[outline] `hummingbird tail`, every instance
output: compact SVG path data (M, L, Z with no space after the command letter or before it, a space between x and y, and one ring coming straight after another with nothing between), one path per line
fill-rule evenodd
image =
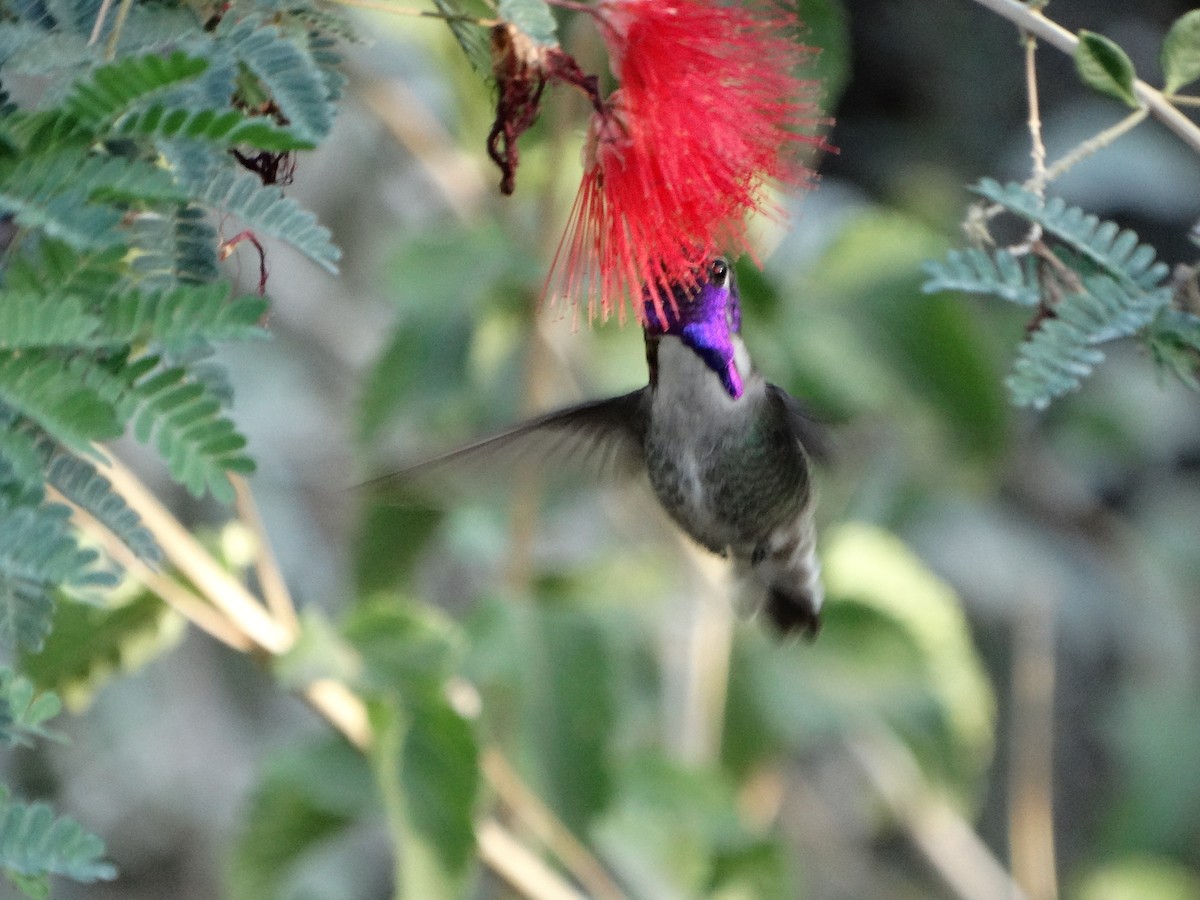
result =
M778 530L756 548L748 560L743 559L742 570L760 592L758 606L781 635L787 636L801 634L811 640L817 636L821 627L820 612L824 597L820 576L821 567L816 552L816 536L811 517L804 516L791 528Z
M764 608L764 612L771 623L782 636L802 635L810 641L818 636L822 625L819 606L811 595L803 591L797 592L792 589L773 586L769 589Z

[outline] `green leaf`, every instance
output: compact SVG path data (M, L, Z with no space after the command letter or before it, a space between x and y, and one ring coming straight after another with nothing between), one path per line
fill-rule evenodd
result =
M119 226L127 210L111 204L131 202L149 203L183 201L185 195L167 170L148 162L87 153L72 149L24 156L15 166L0 166L0 209L13 213L18 223L26 227L42 229L78 250L109 247L122 241Z
M38 693L30 680L5 667L0 669L0 743L10 746L31 744L34 737L46 737L51 735L42 726L44 722L58 715L61 710L61 702L53 692Z
M474 813L480 780L477 742L471 725L452 709L441 692L406 696L398 708L394 701L376 710L374 721L377 737L374 755L376 772L396 847L398 896L437 900L452 900L464 896L474 849Z
M1174 22L1165 37L1161 52L1161 63L1165 78L1164 93L1171 96L1180 88L1200 78L1200 9L1189 11Z
M733 786L720 772L708 767L684 765L644 751L626 762L622 768L619 794L613 809L592 830L604 858L612 861L631 897L783 898L799 896L786 871L786 856L778 845L773 846L749 830L739 814Z
M421 696L440 691L454 670L456 648L449 622L428 608L400 602L386 596L369 602L356 609L343 628L344 635L362 657L362 686L366 691L388 694L399 692L403 696Z
M219 26L218 31L223 48L252 72L267 91L295 132L304 139L317 140L327 135L331 127L335 110L330 101L324 75L308 52L273 27L256 18L246 18L229 27ZM234 17L227 17L226 22L234 21Z
M70 295L49 298L45 294L6 290L0 292L0 350L13 350L24 348L72 347L91 344L99 322L97 318L85 310L82 298Z
M42 450L34 429L29 428L27 422L22 422L13 412L0 405L0 474L0 483L17 487L19 493L29 489L34 493L29 502L39 502L42 496L42 486L44 479L44 460Z
M978 194L1029 221L1041 225L1045 230L1121 282L1132 292L1149 291L1158 288L1169 275L1169 266L1157 260L1154 246L1140 243L1137 234L1110 221L1104 221L1078 207L1069 206L1059 197L1043 199L1019 184L1011 183L1003 186L993 179L983 179L972 189Z
M1170 370L1182 381L1194 390L1200 390L1200 328L1200 316L1167 307L1161 311L1146 336L1148 346L1158 364Z
M173 477L198 498L208 490L221 502L232 502L233 490L226 472L247 473L254 471L254 462L244 451L246 442L230 420L222 414L220 400L209 386L184 367L152 370L130 386L136 409L132 424L135 438L144 443L153 443L164 458Z
M7 870L5 874L9 881L30 900L50 900L50 881L48 875L30 876Z
M94 550L80 548L69 523L70 509L60 504L13 506L0 500L0 640L34 650L40 647L49 628L54 605L54 590L64 588L86 594L95 587L114 587L117 579L111 571L97 566L98 556Z
M39 652L22 654L21 667L40 687L56 690L73 710L87 704L103 686L116 677L134 672L178 643L183 633L181 620L162 601L150 594L140 594L135 597L101 606L69 600L60 601L56 606L49 635Z
M974 294L989 294L1022 306L1035 306L1041 301L1041 291L1036 274L1036 259L1028 254L1019 259L1007 250L998 249L990 253L974 247L961 251L953 250L948 253L945 262L928 261L922 265L928 280L921 287L925 293L952 291Z
M301 896L303 865L377 806L368 761L344 740L327 735L297 747L291 747L270 759L258 786L254 790L243 819L239 839L232 844L232 858L228 878L228 892L232 900L266 900L288 896ZM352 872L342 877L352 880Z
M277 187L265 185L251 173L229 168L215 174L204 184L191 184L198 192L197 199L214 210L237 215L251 228L289 243L328 271L336 274L340 250L331 243L329 230L318 224L315 216L302 208Z
M6 279L6 287L15 292L30 293L42 296L46 304L53 308L62 298L79 297L88 305L104 304L123 274L125 250L121 247L112 247L102 251L79 253L63 242L45 239L38 242L36 252L19 255L11 263Z
M1064 296L1054 308L1054 315L1045 319L1019 348L1019 355L1012 374L1006 380L1015 404L1043 410L1054 399L1075 389L1104 360L1104 354L1096 345L1134 334L1149 325L1164 306L1170 302L1171 290L1167 288L1145 294L1131 294L1107 276L1093 276L1083 280L1085 290Z
M472 726L439 694L408 706L409 717L399 761L400 780L407 820L416 840L435 858L439 867L456 879L464 874L471 861L475 844L474 831L475 804L480 782L478 747Z
M1106 37L1086 30L1081 30L1074 56L1078 74L1082 81L1093 89L1123 101L1132 108L1139 108L1140 104L1134 90L1135 72L1132 62L1121 47Z
M434 4L447 19L448 26L464 52L473 69L486 76L490 76L492 72L490 37L486 27L463 19L476 18L483 21L494 17L494 10L490 9L482 0L433 0Z
M377 742L373 750L374 766L397 847L399 895L435 899L460 897L474 849L474 808L479 786L478 747L473 727L450 705L445 693L457 657L449 622L425 608L403 605L384 597L356 611L344 630L347 638L362 656L365 692L372 697Z
M112 405L78 382L77 378L65 368L61 358L41 351L0 352L0 400L39 424L43 429L78 453L85 455L92 452L91 442L117 437L123 430Z
M188 285L165 291L142 292L130 291L112 299L103 313L104 331L123 342L150 343L169 348L187 346L199 340L208 341L263 339L269 335L258 325L268 306L265 299L253 296L230 297L230 287L225 282L211 285Z
M218 279L217 247L218 236L208 220L208 213L198 206L182 205L166 211L160 210L143 212L134 218L129 229L129 266L143 290L170 290L184 284L208 284Z
M1138 854L1119 858L1097 861L1084 877L1078 879L1072 894L1078 900L1192 900L1200 895L1200 874L1193 868L1170 857ZM1142 837L1135 843L1155 846L1154 842Z
M549 6L544 0L499 0L498 12L501 19L512 24L538 44L545 46L559 46L556 34L557 24Z
M996 702L990 681L975 648L962 605L952 588L936 577L899 539L877 527L851 522L838 528L827 540L824 555L826 584L831 596L856 600L892 619L904 628L917 648L931 689L955 743L973 776L980 774L991 758L995 737Z
M146 136L160 138L183 138L211 141L224 146L248 145L261 150L276 152L310 149L314 146L313 142L299 137L287 128L279 126L274 120L262 116L248 117L233 108L187 110L156 104L145 109L133 111L117 120L113 130L116 134Z
M597 622L584 612L568 608L550 608L541 610L536 617L531 654L531 689L530 708L543 790L552 807L575 834L587 834L590 822L605 810L614 795L613 772L609 743L617 713L613 689L615 674L606 637Z
M67 817L56 817L49 806L39 803L29 805L6 799L0 804L0 867L23 876L61 875L86 883L116 878L116 870L110 863L103 861L104 846L99 838L84 831L80 825Z
M155 92L198 76L209 67L208 60L177 51L166 57L156 54L125 58L95 70L88 79L79 83L64 104L64 108L85 122L98 123L113 119L136 102Z

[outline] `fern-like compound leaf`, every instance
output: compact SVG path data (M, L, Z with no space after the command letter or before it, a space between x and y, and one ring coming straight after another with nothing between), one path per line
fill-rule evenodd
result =
M279 108L281 113L303 139L317 140L327 135L332 125L334 110L324 76L317 64L307 51L281 33L279 29L256 18L247 18L223 30L222 41L223 48L254 74Z
M0 289L0 350L15 350L24 348L76 347L89 345L97 331L100 320L86 310L83 299L74 295L57 296L49 303L45 294Z
M87 832L71 818L56 816L50 807L42 803L24 804L5 797L0 803L0 868L25 876L62 875L84 883L113 879L116 874L115 867L103 860L104 844L98 837Z
M132 343L151 343L168 349L201 340L207 341L259 339L266 337L266 332L257 325L266 310L266 301L259 297L244 296L231 299L228 284L184 285L168 291L139 292L131 291L116 297L102 315L106 332Z
M470 21L473 16L482 20L490 18L495 14L478 0L433 0L434 4L447 19L447 23L474 69L482 75L491 75L491 54L490 39L487 29Z
M1155 261L1156 253L1153 247L1139 243L1136 234L1065 203L1061 198L1043 199L1019 184L1001 185L992 179L984 179L974 189L978 194L1029 221L1035 223L1130 289L1149 291L1158 287L1168 275L1169 267L1164 263Z
M95 551L79 548L69 523L70 510L61 504L15 505L0 500L0 642L17 645L36 651L41 645L50 627L54 603L54 591L60 587L86 595L98 588L113 587L117 580L113 571L97 565L99 558Z
M265 116L247 117L236 109L228 108L221 110L209 108L192 110L155 104L145 109L131 112L120 119L113 129L116 134L163 138L184 138L210 141L228 145L246 145L257 149L275 152L310 149L314 146L311 140L304 140Z
M94 70L89 78L79 82L64 103L64 108L82 121L97 124L110 121L129 109L134 103L203 73L210 66L206 59L178 51L166 57L154 54L125 58Z
M1097 345L1137 333L1147 327L1170 301L1171 291L1167 287L1153 292L1132 294L1110 277L1092 276L1084 280L1085 290L1065 296L1054 308L1052 317L1045 319L1027 340L1020 345L1013 371L1006 381L1016 405L1043 409L1054 399L1078 388L1080 384L1105 357Z
M944 262L930 261L923 266L927 279L922 288L923 292L956 291L966 293L992 295L1022 306L1034 306L1040 301L1040 290L1034 269L1035 263L1030 255L1019 259L1007 250L999 249L990 253L974 247L959 251L950 251Z
M12 213L18 225L39 229L80 251L110 247L121 242L122 234L118 227L126 211L110 201L133 201L147 203L180 201L187 198L168 171L145 162L99 155L85 155L83 151L74 149L26 156L13 166L0 165L0 209Z
M0 402L38 424L43 430L75 451L85 455L90 452L91 443L116 437L123 431L115 407L87 385L81 384L59 356L48 351L33 350L29 351L0 351Z
M63 242L43 239L32 253L15 255L10 261L5 280L5 287L14 292L22 292L42 295L48 306L55 307L61 297L75 296L84 299L87 304L102 303L120 280L125 252L120 246L94 252L79 253Z
M207 220L207 213L198 206L185 205L163 210L148 211L135 216L129 227L130 250L128 262L133 274L133 281L146 290L169 290L184 284L205 284L215 281L218 276L216 232Z
M277 187L265 185L250 173L228 168L213 175L206 185L196 186L202 190L200 200L215 210L235 214L255 231L284 240L330 272L336 272L340 251L331 241L329 230L320 225L313 214L303 209Z
M133 385L133 395L137 403L137 412L133 419L134 436L140 441L154 444L166 461L173 478L198 497L209 491L218 499L227 502L233 500L233 491L226 472L251 473L254 462L243 452L246 442L230 421L221 414L221 402L206 384L191 377L184 367L173 367L155 371Z
M0 493L14 501L36 503L41 501L43 495L44 459L35 433L25 425L20 416L13 410L0 403Z
M66 453L56 453L47 467L47 480L62 496L101 524L142 560L156 566L161 560L162 554L152 534L145 528L136 512L130 508L122 496L114 491L110 482L88 460Z
M1146 334L1147 345L1157 362L1173 371L1184 383L1196 390L1200 390L1200 322L1200 316L1170 307L1161 310Z
M7 667L0 667L0 743L10 747L20 745L27 746L33 743L33 738L42 738L52 736L42 725L61 711L61 702L53 692L38 692L30 680L17 674Z

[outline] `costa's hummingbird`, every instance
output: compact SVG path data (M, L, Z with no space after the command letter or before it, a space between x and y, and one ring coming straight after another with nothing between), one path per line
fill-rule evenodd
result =
M710 551L731 558L736 575L752 601L782 633L818 634L823 597L817 556L809 460L801 436L813 433L796 400L755 371L741 337L741 307L734 271L725 258L715 258L698 273L693 285L670 285L670 295L655 303L648 288L644 295L644 332L650 384L627 394L568 407L522 423L512 429L386 478L402 482L421 475L421 470L493 455L528 457L563 456L601 476L644 475L663 508L685 533Z

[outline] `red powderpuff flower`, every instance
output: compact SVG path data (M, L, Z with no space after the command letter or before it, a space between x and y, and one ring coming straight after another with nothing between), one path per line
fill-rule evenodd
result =
M637 297L646 284L656 305L673 301L664 284L692 281L706 259L720 251L738 254L747 251L746 214L754 210L780 215L765 195L768 182L804 185L811 175L797 160L799 146L822 142L801 130L821 121L812 100L817 84L800 79L796 69L813 51L795 42L796 10L786 0L763 0L748 6L729 5L718 0L604 0L590 9L596 17L620 86L592 118L585 155L583 180L546 286L558 295L587 305L590 317L611 315L615 306L623 322L626 297ZM642 317L642 303L633 303L636 314Z

